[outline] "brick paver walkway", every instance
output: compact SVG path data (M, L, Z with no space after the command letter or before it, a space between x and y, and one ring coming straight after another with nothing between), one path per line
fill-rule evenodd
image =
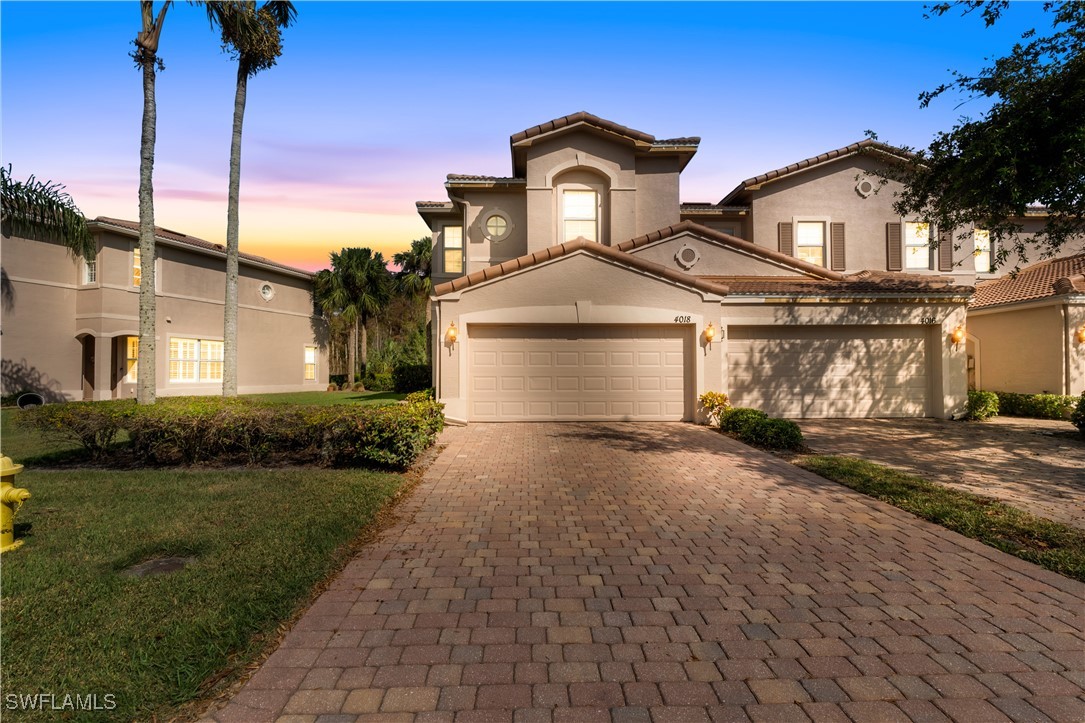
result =
M705 721L1085 721L1085 586L980 545L739 444L708 429L679 424L480 424L445 431L445 448L412 499L409 518L350 564L240 692L213 716L220 721L294 720L299 721Z
M816 453L851 455L910 471L927 479L978 494L997 498L1036 515L1085 529L1085 445L1069 422L998 417L981 423L956 422L937 419L849 419L803 420L799 422L809 445Z

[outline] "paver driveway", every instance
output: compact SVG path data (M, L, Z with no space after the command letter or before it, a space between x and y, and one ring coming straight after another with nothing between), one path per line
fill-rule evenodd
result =
M1085 586L984 547L701 428L679 424L480 424L446 431L444 449L411 501L410 517L346 569L230 704L213 715L223 721L299 716L295 720L564 721L842 720L1085 721Z

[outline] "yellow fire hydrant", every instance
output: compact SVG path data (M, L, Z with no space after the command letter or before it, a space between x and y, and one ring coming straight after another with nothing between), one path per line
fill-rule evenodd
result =
M17 548L23 544L22 540L14 541L14 517L19 507L31 497L30 491L14 487L14 476L23 471L23 465L15 464L12 459L6 456L0 456L0 554Z

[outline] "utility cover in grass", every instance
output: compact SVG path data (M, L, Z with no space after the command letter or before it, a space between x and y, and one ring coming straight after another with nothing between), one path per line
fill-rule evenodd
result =
M195 561L196 557L163 557L149 560L137 564L121 572L120 575L140 578L168 574L178 571Z

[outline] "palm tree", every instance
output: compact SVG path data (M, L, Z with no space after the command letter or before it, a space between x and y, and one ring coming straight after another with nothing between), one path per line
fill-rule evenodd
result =
M96 252L95 241L87 226L86 219L62 184L46 181L39 181L32 174L26 182L13 181L10 166L0 168L0 231L6 236L17 236L34 239L59 241L77 257L93 259ZM14 285L6 272L0 267L0 302L4 311L11 311L15 302Z
M397 253L393 257L394 263L400 267L400 271L395 275L396 288L402 294L412 297L422 296L427 298L426 307L426 323L429 324L431 312L428 301L433 289L431 274L432 250L432 238L428 236L413 241L409 250Z
M227 254L224 323L224 356L223 395L229 397L237 396L238 374L237 352L238 314L239 193L242 131L247 94L247 80L261 71L274 66L282 51L280 28L288 27L296 17L296 9L290 1L276 0L268 2L258 9L255 0L244 0L231 2L208 2L208 13L220 27L223 44L238 62L230 159L226 243Z
M344 248L340 252L331 254L331 269L318 272L315 282L315 295L325 315L337 314L351 326L351 339L348 350L348 383L353 383L358 367L355 355L360 343L361 366L365 366L367 354L366 322L386 305L389 299L391 278L381 253L367 248Z
M157 54L165 17L172 1L166 0L155 15L153 0L140 0L142 27L134 42L136 47L133 58L142 71L144 100L140 152L139 209L139 242L141 266L141 279L139 295L139 347L140 373L138 377L137 398L138 404L154 404L156 395L155 286L155 228L152 179L156 136L156 103L155 92L156 70L163 68Z

